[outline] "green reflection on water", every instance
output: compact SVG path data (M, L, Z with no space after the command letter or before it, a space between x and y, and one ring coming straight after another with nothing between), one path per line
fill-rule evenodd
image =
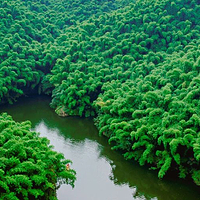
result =
M58 198L61 200L67 199L74 200L84 199L82 200L115 200L148 199L171 200L200 200L200 195L199 188L191 183L171 177L166 178L163 180L158 180L156 172L150 171L145 167L140 167L137 163L125 161L120 153L112 151L105 138L99 137L97 129L95 128L91 119L85 119L74 117L62 118L56 115L54 111L49 106L50 98L43 96L37 96L35 97L23 98L13 105L4 105L0 107L0 112L7 112L12 115L14 120L19 121L30 120L34 130L41 132L41 135L49 138L57 151L62 152L65 156L73 161L73 167L77 172L77 179L75 189L73 190L67 186L63 186L58 192Z

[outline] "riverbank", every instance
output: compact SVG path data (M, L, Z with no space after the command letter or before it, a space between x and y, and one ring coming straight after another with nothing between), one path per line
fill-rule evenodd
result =
M47 137L55 147L55 150L62 153L68 158L74 161L71 167L75 169L77 173L77 181L74 189L72 190L67 186L62 186L58 191L57 195L59 200L65 200L66 196L72 200L83 199L94 200L111 199L118 200L122 199L127 200L137 199L141 200L145 199L148 200L152 199L165 200L178 200L176 199L186 200L190 199L199 200L200 193L198 187L191 183L171 177L166 177L162 180L157 179L157 174L153 171L149 171L147 167L140 167L137 163L124 160L123 156L119 152L113 151L107 142L107 139L99 136L98 132L91 119L87 119L76 117L71 117L63 118L58 116L49 106L50 98L47 96L33 96L25 98L21 98L16 104L0 106L0 112L7 112L13 116L14 120L19 121L29 120L32 122L33 130L37 132L40 132L42 137Z

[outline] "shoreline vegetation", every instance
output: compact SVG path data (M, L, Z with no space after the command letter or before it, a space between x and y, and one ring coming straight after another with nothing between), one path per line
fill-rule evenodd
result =
M53 151L53 146L50 145L50 141L46 138L39 137L39 133L31 131L31 122L27 121L20 123L14 121L11 116L4 113L0 115L0 187L0 199L16 200L21 199L56 200L56 190L63 184L68 184L74 187L74 183L76 179L76 171L69 169L69 164L71 161L64 158L63 154Z
M0 0L0 94L0 103L13 103L21 96L33 93L50 95L52 99L50 106L60 115L77 115L83 117L93 117L100 135L106 136L113 149L122 151L125 159L136 160L142 165L148 165L151 169L158 170L158 177L162 178L170 171L176 171L180 178L190 178L200 187L200 64L200 0L176 0L172 1L166 0L159 1L155 0L138 0L134 1L124 0L119 1L87 0L56 0L12 0L6 1ZM0 191L4 187L0 185Z

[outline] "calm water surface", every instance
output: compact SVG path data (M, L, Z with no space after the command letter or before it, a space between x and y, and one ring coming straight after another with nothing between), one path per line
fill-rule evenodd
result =
M95 128L91 119L83 119L75 117L64 118L58 117L49 106L50 98L42 96L40 97L36 97L23 98L13 105L4 105L0 107L0 112L6 112L13 116L14 120L19 121L30 120L32 123L33 130L41 133L41 136L48 138L54 146L56 151L63 153L67 159L71 159L74 163L71 167L75 169L77 173L77 179L74 190L70 186L64 185L58 190L57 194L59 200L143 200L149 199L154 200L200 200L200 189L193 184L171 177L164 180L158 180L156 172L150 171L144 167L140 167L137 163L125 161L119 153L111 150L105 138L99 137L97 129Z

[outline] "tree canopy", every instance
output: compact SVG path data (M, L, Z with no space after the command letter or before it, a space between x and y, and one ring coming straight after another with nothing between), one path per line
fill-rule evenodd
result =
M70 169L71 170L66 170L66 164L72 162L64 158L63 154L53 151L53 147L49 145L50 141L46 138L39 137L39 133L34 132L30 131L31 125L30 121L27 121L20 123L13 121L12 117L4 113L0 117L0 187L0 199L11 199L15 200L22 199L49 199L55 199L56 195L55 191L59 188L61 184L70 184L73 188L75 179L75 171Z
M60 115L77 115L85 117L93 116L101 136L106 136L113 147L122 151L126 159L135 159L142 165L147 164L153 169L158 169L158 175L161 179L170 170L178 170L180 178L192 177L196 184L200 185L200 89L200 4L199 0L177 0L171 1L167 0L105 1L60 0L56 1L50 0L25 1L21 0L1 1L0 7L1 12L0 31L0 99L1 103L8 101L12 103L20 96L34 92L52 95L51 107Z

